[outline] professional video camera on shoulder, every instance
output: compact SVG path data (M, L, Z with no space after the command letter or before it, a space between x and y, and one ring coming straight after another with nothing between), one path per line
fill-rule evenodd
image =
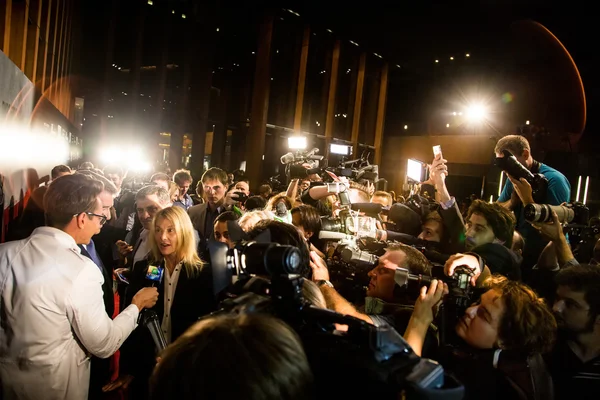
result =
M512 177L519 180L522 178L526 179L531 186L533 199L537 202L541 202L545 201L548 188L548 180L543 174L537 173L533 173L520 163L514 155L509 151L505 149L503 152L503 157L495 157L495 165Z
M214 279L222 286L227 276L250 277L241 293L222 302L220 310L213 314L269 313L285 321L297 332L303 342L305 350L315 376L327 376L327 383L323 390L333 390L331 382L341 382L350 375L361 377L366 387L377 387L373 393L402 393L405 389L411 398L462 398L463 392L455 380L446 397L444 370L437 362L417 357L399 333L389 326L377 327L356 318L339 314L329 310L317 308L307 303L302 294L303 278L296 274L299 267L299 249L272 243L248 242L231 249L222 243L211 243L209 250ZM347 332L336 331L337 324L347 326ZM260 284L254 284L259 280L257 275L261 275ZM266 236L260 239L270 240Z
M286 175L288 179L301 179L321 172L320 163L324 158L324 156L316 154L320 152L318 148L312 148L311 150L307 150L307 138L304 136L290 136L288 139L288 146L291 151L283 155L280 159L281 163L285 165Z

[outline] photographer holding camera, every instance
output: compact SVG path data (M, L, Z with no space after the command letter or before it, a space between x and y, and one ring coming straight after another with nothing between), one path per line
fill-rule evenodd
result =
M465 387L467 399L510 399L549 398L553 386L540 355L550 350L556 333L556 323L549 309L541 298L526 285L499 276L487 280L484 285L485 291L480 300L467 309L464 315L456 324L455 331L461 343L451 349L439 360L445 369L455 373ZM404 337L416 353L420 354L427 330L432 322L438 305L447 291L447 286L440 281L434 280L429 287L422 288Z
M516 229L520 232L524 239L526 244L524 251L522 267L524 267L524 272L528 272L536 262L540 254L548 242L525 220L524 209L527 204L533 203L557 205L570 201L570 183L562 173L548 166L533 159L529 142L523 136L515 135L508 135L498 141L495 148L496 157L500 159L505 157L505 150L513 154L518 162L533 174L540 174L547 179L547 188L543 197L534 199L534 189L528 179L514 177L507 172L509 178L497 202L510 210L514 211L517 221Z
M490 204L481 200L474 200L467 212L466 221L464 220L454 197L450 196L445 183L445 178L448 173L446 161L441 154L437 154L429 167L430 173L430 181L434 184L436 191L436 199L440 205L438 211L442 218L445 232L448 241L446 247L450 252L458 252L473 251L484 258L492 273L499 273L511 279L521 279L520 263L521 259L511 250L513 237L515 229L515 219L511 212L497 204Z
M378 262L368 274L370 281L367 289L364 308L358 309L339 294L329 280L329 272L324 260L318 256L315 252L311 252L312 279L319 287L325 298L328 308L339 313L357 318L377 326L390 326L401 333L406 329L412 310L415 297L397 286L394 278L396 269L403 268L416 275L431 276L431 268L429 262L422 253L412 247L397 243L388 246L384 255L379 258ZM432 351L436 346L435 338L432 334L427 337L427 348Z

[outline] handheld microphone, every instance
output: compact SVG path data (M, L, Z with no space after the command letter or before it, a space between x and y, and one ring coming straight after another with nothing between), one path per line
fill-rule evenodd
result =
M151 287L157 287L161 282L163 277L164 269L162 266L148 265L147 273L146 274L145 278L150 281L151 281Z
M160 324L157 314L152 310L147 310L147 309L143 311L143 324L149 331L155 344L158 354L167 347L167 343Z

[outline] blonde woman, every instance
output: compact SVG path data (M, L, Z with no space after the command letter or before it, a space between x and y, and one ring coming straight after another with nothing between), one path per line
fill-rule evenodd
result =
M134 265L126 297L125 304L129 304L130 298L129 293L135 293L139 288L153 286L158 288L160 298L152 310L156 312L164 335L168 343L173 342L201 317L215 310L216 302L213 294L212 277L209 265L205 266L197 254L193 226L187 213L183 208L175 206L162 209L155 215L149 237L151 252L147 260L140 261ZM154 367L156 355L154 343L147 328L140 324L122 347L120 368L122 375L118 380L108 385L105 390L113 390L122 385L128 386L132 381L133 398L146 398L149 377Z

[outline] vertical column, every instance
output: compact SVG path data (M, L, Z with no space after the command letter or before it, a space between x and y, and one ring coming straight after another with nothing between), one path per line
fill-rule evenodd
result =
M131 101L131 125L132 131L137 131L136 124L137 126L137 112L140 95L140 85L144 38L145 17L146 11L146 6L141 6L139 12L136 24L137 35L135 56L132 68L131 69L132 78Z
M55 74L52 79L53 79L52 88L52 94L51 99L56 108L60 110L60 93L61 65L61 59L63 48L64 33L66 14L67 6L68 8L67 0L63 0L61 8L60 27L58 38L58 43L56 56L54 58L54 62L56 65L55 70Z
M106 47L105 72L104 76L102 100L102 109L100 117L100 129L101 137L106 137L107 132L109 103L111 82L111 74L114 73L114 69L112 65L114 61L113 58L116 23L118 17L119 5L119 0L112 0L111 16L108 28Z
M303 106L306 77L306 73L308 57L310 37L310 28L307 24L304 29L300 61L298 81L294 122L294 130L301 131L301 127Z
M53 36L53 40L52 51L50 61L51 65L50 69L50 73L48 82L48 91L47 96L50 101L52 101L52 96L54 79L55 67L55 63L57 47L57 38L58 34L59 18L62 8L64 8L64 4L61 8L60 0L56 0L56 12L53 27L52 29L54 33Z
M3 48L3 52L8 56L10 49L11 24L12 10L12 0L6 0L5 11L4 31Z
M380 85L375 132L374 146L375 148L374 162L377 166L381 164L382 154L383 135L386 112L386 110L389 66L387 62L382 67L380 79Z
M329 149L333 136L335 105L337 87L340 51L341 44L340 40L336 40L334 45L332 59L328 99L325 132L325 138L326 144L325 155L326 159L329 155Z
M156 100L154 103L154 122L153 124L154 128L153 133L156 135L152 142L158 146L159 138L160 138L159 133L162 132L163 105L165 97L165 92L167 73L167 66L169 54L169 44L171 29L171 16L163 16L162 22L163 24L163 31L161 45L161 55L160 64L157 69L158 77L158 87L157 92L153 95Z
M227 136L227 110L229 97L231 94L231 83L228 79L224 84L217 101L217 112L216 110L217 118L217 123L213 135L213 142L211 156L211 166L224 168L223 161Z
M194 21L196 28L191 31L195 46L190 47L190 56L194 61L194 65L192 85L192 101L194 112L190 118L193 127L192 148L190 168L193 176L199 179L203 171L205 154L206 136L208 124L213 62L215 37L216 6L215 2L203 2L196 4L194 12Z
M38 0L37 20L37 24L35 28L35 34L33 54L31 80L35 84L37 80L38 63L40 43L40 38L41 32L40 32L42 24L42 15L43 5L44 1L49 1L47 0Z
M189 116L188 109L189 111L189 92L188 88L190 84L191 74L191 65L192 61L190 56L192 52L188 50L184 64L183 93L179 110L178 120L175 129L172 130L170 139L169 158L169 165L172 172L180 168L182 160L183 150L183 137L187 127L186 121ZM196 144L193 139L192 144L193 148Z
M23 44L23 30L26 30L26 22L25 15L27 7L26 3L22 2L13 2L11 9L12 16L10 22L10 51L4 53L22 70L24 66L21 64L22 58L22 54L24 49Z
M267 120L269 103L270 81L271 47L273 28L273 15L268 15L265 20L261 25L259 34L254 81L254 88L252 96L252 101L249 134L246 151L246 160L247 164L246 174L250 180L251 185L258 189L262 176L262 166L263 162L262 157L264 153Z
M68 95L65 93L67 88L66 83L67 75L65 71L66 64L65 63L67 51L70 43L69 37L70 31L70 20L72 8L72 2L69 0L65 0L65 9L64 24L61 24L63 30L58 63L59 63L57 77L58 81L57 92L58 103L57 107L66 117L68 106Z
M46 88L47 70L47 65L48 55L50 47L50 38L49 40L50 32L51 18L53 6L53 0L49 0L47 15L46 20L46 26L44 38L44 50L43 57L42 78L41 91L43 95Z
M30 5L30 1L25 2L25 6L23 22L23 29L22 40L21 59L19 64L19 68L23 71L25 71L25 64L27 53L27 47L28 27L29 11Z
M362 111L362 101L363 95L364 81L366 62L366 53L362 53L360 57L359 64L359 68L357 78L356 88L355 103L354 107L351 140L353 148L353 154L358 155L358 140L360 128L360 124Z

